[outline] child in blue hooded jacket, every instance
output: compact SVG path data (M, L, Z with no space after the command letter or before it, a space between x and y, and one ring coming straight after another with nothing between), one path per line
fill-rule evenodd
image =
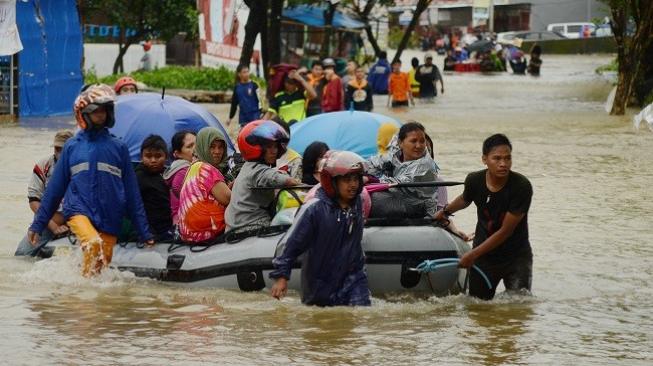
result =
M236 70L238 79L233 91L229 116L227 120L227 125L229 125L234 117L237 109L239 108L239 125L242 127L252 121L260 119L261 113L260 103L257 95L258 89L258 85L250 79L249 67L246 65L239 65Z
M304 253L301 269L302 283L302 302L307 305L330 306L348 305L353 306L370 306L370 296L364 256L361 243L363 232L364 221L360 194L363 188L363 159L355 153L343 151L329 151L322 167L320 180L321 185L315 198L303 205L289 233L282 255L273 260L274 270L269 277L276 280L271 292L272 296L279 299L286 295L288 282L295 260Z

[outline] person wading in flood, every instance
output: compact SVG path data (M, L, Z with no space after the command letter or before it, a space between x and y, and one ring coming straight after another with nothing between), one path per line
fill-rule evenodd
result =
M29 206L33 213L37 212L41 204L41 200L54 170L56 163L60 158L63 147L67 140L75 134L71 131L67 130L61 130L56 133L53 145L54 153L40 160L34 165L28 188L28 196ZM59 207L47 224L46 228L40 234L40 240L38 244L33 245L27 236L20 242L14 255L19 256L27 255L36 256L35 248L57 236L61 236L69 233L69 229L60 207Z
M328 306L370 306L370 294L364 254L362 249L363 217L361 193L363 189L364 160L355 153L344 151L328 151L320 175L321 188L317 191L316 198L310 200L303 205L295 220L296 224L290 229L283 253L272 261L275 269L268 275L276 281L271 290L272 297L280 299L286 295L287 285L295 260L303 253L302 266L302 302L307 305Z
M469 294L489 301L494 297L497 284L502 280L507 291L530 291L532 278L532 252L528 232L527 214L530 206L533 192L531 184L527 178L518 173L511 171L512 146L508 138L502 134L496 134L487 138L483 144L482 160L487 169L471 173L466 177L463 194L435 214L435 219L443 220L457 211L466 208L474 201L477 208L477 223L474 241L474 248L463 256L460 261L460 267L469 269L474 263L487 274L492 285L492 289L488 289L480 275L474 271L470 272Z
M114 246L121 229L123 216L129 215L139 234L139 239L149 245L154 245L153 236L150 231L139 190L135 173L132 167L127 146L119 139L110 134L109 130L115 123L114 105L116 97L114 92L108 85L97 84L89 87L78 96L74 104L74 112L80 131L65 144L62 153L28 233L29 240L35 245L39 240L39 236L63 199L63 213L67 221L67 225L77 238L83 251L82 274L86 277L97 275L110 264Z

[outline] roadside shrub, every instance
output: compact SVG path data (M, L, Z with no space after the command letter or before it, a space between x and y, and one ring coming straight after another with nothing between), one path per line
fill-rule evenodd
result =
M203 67L168 66L150 71L138 71L128 74L138 81L144 83L149 87L155 88L180 89L217 91L231 91L235 84L235 71L222 66L215 68ZM111 75L100 78L97 77L93 69L84 74L85 83L99 82L113 85L118 79L125 75ZM258 84L264 89L266 83L261 79L253 77Z

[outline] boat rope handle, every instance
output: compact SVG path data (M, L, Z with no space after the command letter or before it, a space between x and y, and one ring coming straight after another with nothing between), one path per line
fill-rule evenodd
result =
M425 260L416 267L414 268L409 269L415 271L422 273L432 272L437 269L449 267L458 266L460 259L458 258L440 258L442 259L429 260ZM476 264L471 267L484 279L485 283L490 291L493 287L487 276Z

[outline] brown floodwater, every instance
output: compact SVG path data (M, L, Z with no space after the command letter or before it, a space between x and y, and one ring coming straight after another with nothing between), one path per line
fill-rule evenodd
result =
M611 85L592 70L611 59L604 56L545 56L541 78L507 75L445 75L446 93L434 102L401 111L387 111L384 98L376 98L376 112L393 114L402 120L415 119L425 124L435 141L436 158L446 179L462 180L468 172L481 169L480 150L483 139L494 132L505 132L513 141L513 169L528 176L535 189L529 217L530 232L534 253L533 296L509 296L501 292L494 301L480 302L461 295L442 298L374 298L372 308L319 308L302 306L296 292L279 303L265 292L257 293L176 287L110 270L92 281L80 277L76 255L35 262L11 256L32 218L26 200L26 185L34 161L49 153L54 129L70 123L70 119L22 120L20 124L0 124L0 236L0 364L14 365L201 364L470 364L653 365L652 269L653 245L652 215L653 211L653 133L647 130L634 131L629 117L609 117L602 106ZM476 212L471 208L456 215L457 226L472 232ZM214 104L208 107L224 121L228 106ZM450 191L450 197L461 192L458 186Z

